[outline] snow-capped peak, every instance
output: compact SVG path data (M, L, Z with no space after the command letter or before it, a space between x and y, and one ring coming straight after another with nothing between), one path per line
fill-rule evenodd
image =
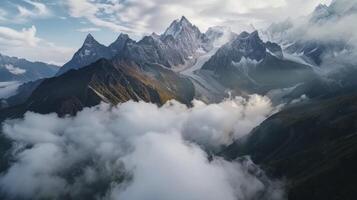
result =
M182 16L180 20L174 20L171 24L166 30L163 35L166 36L171 35L175 38L180 34L182 30L187 29L193 29L194 27L188 20L186 17Z

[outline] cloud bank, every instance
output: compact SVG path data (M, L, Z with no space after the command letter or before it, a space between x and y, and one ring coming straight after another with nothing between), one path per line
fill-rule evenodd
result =
M282 199L284 194L280 183L269 180L260 169L251 162L249 158L243 158L230 162L209 153L219 151L221 146L228 145L236 138L242 137L274 111L269 98L253 95L248 100L240 97L217 104L207 105L199 101L194 101L194 105L191 109L173 100L161 107L149 103L139 102L127 102L114 107L104 104L91 108L86 108L75 117L58 118L55 114L43 115L27 112L23 118L4 122L3 130L4 134L13 141L12 155L14 160L10 167L0 178L0 190L6 197L23 198L57 198L122 199L174 200L179 199L228 199L252 199L263 197L270 199Z
M133 33L139 35L149 34L154 31L160 33L174 20L184 15L204 31L209 27L214 26L231 26L234 31L239 32L249 29L252 29L252 25L259 27L268 25L273 22L279 20L289 17L295 17L308 14L316 6L320 3L327 3L331 0L311 0L307 2L304 0L253 0L249 1L243 0L207 0L203 3L199 0L148 0L144 1L138 0L129 0L125 1L117 0L109 0L105 1L99 0L66 0L70 16L78 18L85 18L95 26L107 28L116 32L122 32Z
M20 31L10 28L4 26L0 26L0 43L1 53L13 56L25 57L27 59L34 61L41 61L56 64L63 64L63 61L70 58L74 51L74 49L57 45L47 41L37 36L37 30L34 25L28 28L24 28Z
M0 99L4 99L9 97L15 94L16 94L17 89L21 84L21 83L14 81L12 82L0 82ZM1 102L0 104L1 106Z

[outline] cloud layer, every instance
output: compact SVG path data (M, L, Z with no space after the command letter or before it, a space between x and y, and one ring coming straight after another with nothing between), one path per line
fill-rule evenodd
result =
M202 199L252 199L260 195L265 195L271 199L282 199L283 191L280 184L268 180L264 173L247 158L230 162L218 157L209 158L208 152L218 151L222 145L230 144L232 140L243 136L274 111L268 98L254 95L247 99L237 98L217 104L207 105L199 101L194 101L194 107L189 108L173 100L161 107L143 102L128 102L115 107L103 104L93 108L87 108L74 117L58 118L55 114L43 115L28 112L23 119L8 121L4 124L3 130L7 137L14 141L12 152L15 161L0 179L1 191L9 197L31 198L71 196L73 198L86 197L102 199L147 199L151 200Z
M67 4L70 16L80 18L85 18L95 26L108 28L117 32L121 32L134 33L138 35L148 34L152 32L156 32L161 33L171 21L178 18L183 14L204 31L209 27L219 25L231 26L233 30L239 32L243 30L252 29L252 25L259 27L267 25L275 21L284 19L288 17L295 17L308 14L320 3L327 3L331 0L312 0L308 2L301 0L255 0L251 1L241 0L207 0L203 2L199 0L175 0L171 1L163 0L148 0L144 1L138 0L129 0L125 1L117 0L110 0L106 1L96 0L92 1L86 0L67 0Z
M59 64L63 64L64 61L70 58L70 56L74 53L74 49L66 47L56 45L52 43L40 38L36 36L37 30L35 26L32 26L28 28L24 28L20 31L10 28L4 26L0 26L0 43L1 53L11 56L25 57L30 60L35 61L42 61L50 63Z

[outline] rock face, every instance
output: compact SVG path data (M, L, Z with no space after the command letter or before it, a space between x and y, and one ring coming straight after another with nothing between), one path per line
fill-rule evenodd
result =
M146 36L138 42L127 45L122 56L140 63L157 63L165 66L169 68L173 68L185 65L193 64L194 59L199 51L207 51L212 47L212 43L208 39L197 27L193 25L184 17L179 20L175 20L162 35L153 34L149 36Z
M68 62L62 67L61 68L57 74L58 75L64 74L66 72L72 69L78 69L94 62L101 58L105 58L109 59L112 55L110 50L105 46L96 41L92 35L88 34L81 48L77 51L69 62Z
M96 62L86 67L76 70L72 70L62 75L52 78L43 80L39 85L32 93L25 103L14 107L7 108L2 110L0 118L3 116L20 115L26 111L32 111L40 113L46 113L55 112L61 115L70 114L74 114L85 107L88 107L96 105L103 101L115 105L119 103L131 100L137 101L142 100L148 102L152 102L160 105L171 99L175 99L186 104L190 104L194 94L194 89L192 83L187 79L179 76L170 70L166 69L159 65L152 64L138 66L134 62L130 61L117 59L112 61L101 59Z
M48 64L40 62L32 62L22 59L15 57L11 57L0 54L0 82L15 81L19 81L23 82L30 81L53 76L59 68L58 66Z
M113 57L121 53L124 49L127 44L131 44L136 42L135 41L131 39L130 39L129 35L125 34L120 34L117 39L113 43L109 45L109 48L111 53L111 57Z
M242 32L236 39L220 48L203 66L202 69L205 70L213 71L218 79L225 85L230 88L240 90L245 90L251 92L263 93L272 89L279 88L290 87L310 79L315 75L310 67L284 59L283 53L281 48L278 44L270 42L264 42L261 40L257 31L252 33Z
M74 55L72 59L61 68L57 75L60 75L72 69L78 69L90 64L101 58L111 59L117 56L123 58L132 60L138 63L153 63L164 65L165 67L172 68L180 66L193 64L198 51L209 51L212 47L212 41L207 38L197 27L193 25L184 17L179 20L175 20L162 35L153 34L144 38L137 42L129 38L128 34L120 34L116 41L107 47L99 43L89 34L85 40L83 45Z

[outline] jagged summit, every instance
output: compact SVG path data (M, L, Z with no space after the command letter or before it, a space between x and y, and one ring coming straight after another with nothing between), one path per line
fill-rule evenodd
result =
M82 46L73 57L72 60L65 64L60 71L59 75L71 69L78 69L96 61L101 58L111 59L117 56L129 59L139 63L156 63L161 64L169 68L174 67L179 67L192 65L195 61L195 58L201 53L210 51L214 46L219 47L231 40L237 35L227 28L220 28L210 29L212 33L211 37L203 33L184 16L179 19L177 19L172 22L163 34L159 35L155 33L144 37L137 42L131 39L127 34L121 33L115 41L107 47L97 42L91 34L88 34Z
M121 41L121 40L125 40L130 38L128 34L122 33L120 33L116 40L113 42L113 44Z
M87 41L91 40L95 40L91 33L88 33L85 40L89 40Z
M163 35L163 36L167 36L171 35L175 38L177 38L177 36L181 34L182 31L198 32L200 33L199 29L195 26L184 16L182 16L181 19L174 20L166 30Z
M89 33L86 37L83 44L82 48L85 47L90 48L94 45L98 45L96 46L102 45Z
M109 45L109 48L113 57L122 52L127 44L130 43L135 43L135 41L130 38L128 34L121 33L118 37L113 43Z
M315 11L327 9L329 7L325 4L320 3L315 9Z
M59 71L56 75L60 75L72 69L78 69L89 64L94 62L101 58L110 58L112 54L111 53L109 48L101 44L90 34L89 33L86 37L82 46L74 55L71 60L64 65Z
M180 23L184 25L191 25L192 27L192 23L184 16L183 15L180 19Z

